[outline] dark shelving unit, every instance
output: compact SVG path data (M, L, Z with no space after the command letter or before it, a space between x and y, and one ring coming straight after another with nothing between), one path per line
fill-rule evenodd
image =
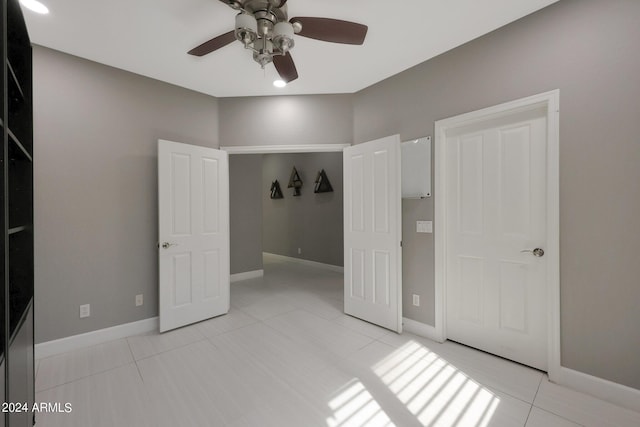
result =
M0 374L3 378L4 387L0 390L3 402L27 403L29 410L34 404L34 363L33 298L34 294L33 227L33 140L32 95L32 58L31 45L18 0L2 0L1 21L2 25L0 51L2 58L1 76L2 80L2 102L0 120L3 138L3 148L0 160L2 172L0 179L2 186L2 214L0 220L3 237L0 253L3 260L1 269L2 285L0 292L0 317L2 324L0 330ZM0 427L32 426L35 421L34 415L28 411L4 413L0 416Z

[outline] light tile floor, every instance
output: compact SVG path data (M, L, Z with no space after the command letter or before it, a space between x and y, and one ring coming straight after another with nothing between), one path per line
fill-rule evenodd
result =
M398 335L342 314L342 274L311 267L266 259L264 277L232 284L230 314L160 335L155 332L39 360L36 378L37 402L72 403L72 413L37 414L37 427L83 427L270 426L278 427L337 426L524 426L528 427L611 426L640 426L640 414L550 383L541 372L450 342L440 344L409 334Z

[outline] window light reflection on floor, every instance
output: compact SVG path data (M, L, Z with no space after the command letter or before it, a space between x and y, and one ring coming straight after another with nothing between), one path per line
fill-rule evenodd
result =
M329 402L329 406L333 412L333 416L327 419L327 425L330 427L344 427L348 426L357 427L385 427L394 425L389 418L369 392L361 382L357 380L353 380L342 389L336 397Z
M490 391L474 381L462 372L418 342L410 341L376 364L372 369L381 381L423 426L437 426L484 427L489 424L500 402L499 398ZM327 419L328 427L362 427L395 426L392 421L360 380L354 378L328 403L334 415Z
M418 420L421 424L429 426L457 426L482 427L488 425L500 401L491 391L481 386L459 370L418 342L410 341L376 365L373 370L383 382Z

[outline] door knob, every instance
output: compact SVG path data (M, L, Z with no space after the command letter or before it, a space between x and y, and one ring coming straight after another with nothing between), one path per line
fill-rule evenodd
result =
M544 256L545 253L543 249L541 248L536 248L532 250L528 249L522 250L519 252L524 253L531 253L535 256L537 257L541 257Z
M178 243L173 243L165 242L162 244L162 248L167 249L172 246L178 245L176 244Z

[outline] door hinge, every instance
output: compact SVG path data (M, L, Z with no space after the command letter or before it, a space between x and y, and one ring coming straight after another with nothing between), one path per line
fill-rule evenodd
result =
M400 247L404 246L403 245L403 241L400 241Z

